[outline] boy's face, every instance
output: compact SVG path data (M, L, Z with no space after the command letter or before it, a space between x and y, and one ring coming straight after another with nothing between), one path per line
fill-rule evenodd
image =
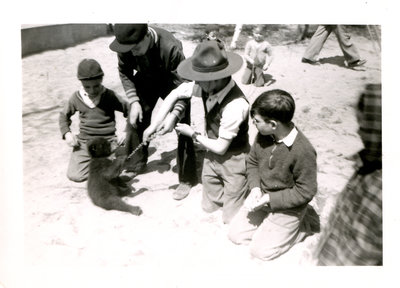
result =
M214 94L218 92L224 88L226 83L224 79L217 79L219 80L205 81L195 81L196 84L200 86L203 91L210 94Z
M262 41L263 37L262 39L262 35L258 32L253 32L253 36L256 41L258 42Z
M274 128L276 124L276 121L272 120L265 121L260 115L256 114L255 114L252 120L253 120L253 123L256 127L261 135L269 135L274 134L275 130Z
M91 98L92 99L100 95L102 91L102 78L98 78L100 79L82 80L81 81L82 85L86 93L88 93L90 99Z

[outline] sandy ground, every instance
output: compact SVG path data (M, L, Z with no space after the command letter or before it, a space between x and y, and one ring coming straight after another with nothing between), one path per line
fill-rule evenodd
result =
M117 211L106 211L93 205L87 195L85 185L70 182L65 175L71 150L61 138L58 125L58 113L61 106L80 85L75 76L77 65L82 58L94 58L100 62L105 73L104 85L123 95L123 91L118 77L116 55L107 48L113 37L105 37L63 50L49 51L22 59L23 87L23 164L25 265L33 270L42 267L50 270L60 268L83 270L90 268L109 269L132 268L136 271L144 271L145 278L156 287L189 287L182 283L194 276L203 274L210 281L208 286L213 286L212 275L220 275L229 271L240 271L242 276L252 274L256 275L277 267L308 267L312 265L310 256L318 240L320 233L316 233L276 260L269 262L261 262L250 258L247 247L235 246L226 237L227 227L222 224L220 211L210 214L203 212L200 206L202 185L195 186L188 197L181 201L172 200L172 193L178 182L174 168L175 164L176 134L172 133L155 139L151 144L151 153L147 172L134 180L135 197L125 197L126 202L143 207L144 215L137 217ZM354 105L365 83L381 81L381 63L380 56L370 39L353 34L353 38L363 58L368 60L363 72L344 68L342 55L333 34L326 43L320 56L324 65L312 66L299 62L309 41L274 47L275 59L268 72L276 81L269 86L261 88L239 84L251 102L264 90L279 88L286 90L294 96L297 106L294 121L310 140L318 152L318 194L310 204L319 217L312 217L323 228L334 203L335 197L342 189L353 172L353 162L347 157L358 151L362 145L357 133ZM200 130L203 124L203 111L199 99L192 99L192 122ZM196 43L183 40L185 55L191 56ZM44 282L41 275L32 273L30 281ZM118 133L123 129L124 119L118 114ZM239 83L242 71L233 76ZM251 125L251 139L255 134L255 127ZM129 279L129 275L120 276ZM76 132L76 116L74 126Z

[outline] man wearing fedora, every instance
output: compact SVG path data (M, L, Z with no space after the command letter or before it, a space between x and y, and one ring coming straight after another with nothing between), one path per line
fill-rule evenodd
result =
M182 78L176 72L179 63L185 59L181 42L174 37L170 32L158 27L151 27L146 24L115 24L113 28L115 39L110 45L110 49L118 53L118 68L121 81L130 105L130 109L127 126L127 137L126 146L128 155L143 141L143 131L150 125L152 112L159 98L163 99L184 82ZM195 162L195 153L192 138L182 135L178 135L177 164L180 184L173 195L174 199L179 200L187 196L192 186L197 183ZM190 123L190 100L181 100L176 102L172 112L164 119L163 128L159 133L163 134L172 131L177 122ZM148 142L131 158L126 167L125 175L132 177L145 170L148 157Z
M201 97L203 101L205 114L205 135L200 134L187 124L178 123L175 129L179 134L192 137L195 142L206 149L202 172L202 182L203 188L202 207L205 212L212 212L222 207L222 216L224 224L229 222L242 205L248 192L246 174L245 158L250 147L248 134L249 104L246 98L231 76L241 68L243 60L238 54L227 52L214 41L206 41L201 43L196 47L193 56L181 62L178 67L178 74L185 79L195 81L193 88L186 96L181 93L167 97L176 97L176 101L182 98L189 98L193 95ZM175 102L167 99L166 104Z

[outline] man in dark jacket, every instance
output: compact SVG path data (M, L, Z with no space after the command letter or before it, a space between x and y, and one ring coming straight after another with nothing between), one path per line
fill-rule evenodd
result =
M171 33L161 28L151 27L146 24L114 24L113 28L116 39L110 44L110 49L118 53L118 68L121 81L130 105L130 109L127 126L127 137L126 146L128 155L143 141L143 131L150 125L152 112L159 98L163 99L185 81L176 72L179 63L185 59L181 42L174 37ZM197 183L193 140L189 137L178 135L177 163L179 178L179 185L173 196L177 201L187 197L191 187ZM182 100L176 103L173 110L163 123L160 134L164 134L173 130L177 122L190 124L190 101ZM143 146L129 162L126 171L131 178L145 170L148 157L148 144ZM184 117L180 117L185 110Z

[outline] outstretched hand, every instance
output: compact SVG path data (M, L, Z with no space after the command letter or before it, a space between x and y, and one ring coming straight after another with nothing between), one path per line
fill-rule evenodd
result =
M164 120L160 126L157 130L157 132L161 135L163 135L172 131L173 131L174 128L178 119L177 118L174 114L171 113L167 115L167 116Z

